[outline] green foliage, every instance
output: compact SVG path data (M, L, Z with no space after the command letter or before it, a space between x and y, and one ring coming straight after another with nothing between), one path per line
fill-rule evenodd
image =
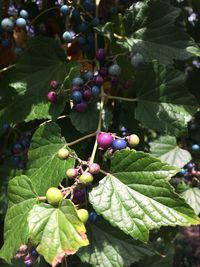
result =
M66 57L62 49L60 48L58 43L50 38L40 37L35 38L31 39L26 50L15 67L7 86L3 84L1 86L6 86L4 100L0 105L1 108L0 113L0 125L6 122L15 124L19 122L37 119L56 119L62 112L65 106L65 102L61 97L55 106L47 101L47 92L51 90L49 84L52 79L56 79L61 82L65 80L63 87L71 80L78 71L79 68L77 63L66 61Z
M118 226L121 230L130 235L134 238L143 241L147 241L149 237L149 230L163 226L169 225L173 226L178 225L185 226L197 223L197 218L190 208L175 192L168 182L171 176L177 172L176 168L165 164L145 153L132 151L121 151L115 153L112 159L111 168L111 173L108 173L107 176L100 181L99 185L90 192L90 201L97 212L110 222L113 226Z
M183 167L183 166L191 160L191 155L187 150L180 148L177 144L176 138L172 136L161 136L161 137L153 142L150 142L151 151L152 155L158 157L160 160L165 162L171 165L173 165L179 168Z
M196 187L192 188L189 188L185 191L181 193L181 195L186 201L194 210L197 215L199 215L200 211L200 189Z
M88 237L90 241L90 245L81 249L78 254L83 262L87 262L95 266L110 266L108 267L116 266L123 267L130 266L130 264L135 262L147 256L151 256L155 255L155 251L152 250L150 246L140 243L134 240L130 237L124 234L116 228L112 227L110 224L105 221L101 221L93 225L89 225L87 229Z
M34 191L33 186L30 179L26 176L22 175L23 176L17 176L10 181L8 190L9 194L10 205L6 215L5 221L4 238L4 244L0 252L0 257L9 262L15 255L17 251L21 244L26 244L28 240L28 231L27 218L29 212L37 202L37 195Z
M74 166L74 160L75 159L71 158L66 161L63 161L58 158L57 153L59 149L65 146L65 142L62 138L60 133L60 129L55 123L50 123L39 127L33 136L28 156L29 158L29 164L27 174L30 178L37 191L37 193L41 195L45 195L47 189L53 186L57 186L65 177L65 173L66 169ZM75 153L70 150L72 154Z
M40 36L42 25L46 28L45 36L52 32L53 38L38 36L30 38L23 54L17 61L14 67L0 70L0 132L2 139L0 143L0 193L0 212L3 216L8 205L4 226L4 243L0 251L0 266L13 267L24 266L24 255L19 261L14 258L22 244L27 244L29 251L34 247L40 255L34 262L33 267L57 266L66 260L70 266L129 267L149 267L172 266L174 253L171 240L177 230L174 226L187 226L196 225L200 222L197 216L200 212L199 166L198 151L189 152L193 140L200 140L194 124L191 136L186 134L188 122L200 125L200 116L193 117L197 110L199 97L196 88L200 70L193 70L192 59L200 55L200 49L193 39L193 33L187 34L188 19L183 17L187 8L178 9L184 4L165 0L145 0L129 5L127 0L125 5L118 1L95 1L95 6L96 12L86 12L82 1L73 1L73 8L80 8L82 21L89 21L90 28L87 33L81 32L79 22L73 18L74 14L59 16L58 5L47 8L48 2L43 3L43 9L37 18L32 18L35 3L24 3L30 10L30 22ZM138 151L129 147L119 151L113 151L112 144L106 151L98 147L96 136L100 132L110 132L113 139L122 138L127 141L130 134L137 134L141 142L135 147ZM113 63L119 64L120 75L108 74L100 86L96 80L98 74ZM47 189L55 187L59 198L55 206L48 204ZM66 29L77 33L71 44L63 43L62 34ZM27 166L15 170L12 164L21 157L27 157ZM77 214L77 209L85 209L89 218L85 226ZM94 53L96 48L105 48L106 58L98 61ZM99 163L100 171L92 177L89 172L91 163ZM88 102L86 112L78 112L75 105L81 101ZM66 179L66 171L70 168L76 168L77 176L73 179ZM47 95L51 90L55 90L57 99L55 103L48 102ZM67 159L59 159L58 151L65 147L69 152ZM131 59L136 53L140 53L144 61L134 65ZM96 83L102 89L99 95L93 97L91 88ZM90 26L93 15L102 18L101 23L95 27ZM197 164L185 170L186 174L181 176L180 168L193 161ZM74 77L83 78L84 84L80 86L72 83ZM81 92L81 100L74 99L71 94L76 90ZM76 39L86 37L87 46L82 47ZM52 89L49 83L53 80L59 81L59 88ZM86 79L87 70L95 72L90 81ZM28 132L32 139L27 145L23 138ZM164 245L171 244L162 253L160 248L162 240ZM199 4L194 0L190 3L199 9ZM11 124L12 128L1 127L5 123ZM22 150L15 147L16 144L22 146ZM84 182L87 177L91 178L89 182ZM12 33L5 33L12 39ZM121 3L115 11L117 2ZM106 88L105 82L112 86ZM83 95L88 90L90 95ZM167 229L166 237L163 229ZM9 49L13 52L14 45ZM144 153L149 150L151 154Z
M47 204L43 204L35 205L29 214L28 219L29 231L29 235L33 243L37 245L37 249L40 254L44 256L45 260L53 266L55 266L62 261L65 255L72 255L82 246L87 246L88 244L87 236L85 234L85 228L83 223L79 219L77 215L75 207L70 200L64 200L59 208L55 208Z

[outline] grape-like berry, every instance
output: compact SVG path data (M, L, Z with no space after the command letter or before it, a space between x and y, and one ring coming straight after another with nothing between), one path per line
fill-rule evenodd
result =
M65 148L61 148L60 150L59 148L58 154L57 152L59 159L64 160L68 158L70 154L69 150Z
M49 204L57 206L63 198L63 195L59 189L55 187L52 187L48 189L46 193L46 198Z
M124 149L127 147L127 142L123 139L118 138L118 139L113 140L112 144L112 148L115 150L119 150Z
M102 132L98 134L97 138L97 142L100 147L104 149L106 149L110 147L112 143L113 139L112 135L109 133Z

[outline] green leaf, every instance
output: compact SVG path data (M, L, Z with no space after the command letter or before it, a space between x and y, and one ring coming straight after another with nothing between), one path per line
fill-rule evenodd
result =
M64 140L61 135L61 131L57 124L53 123L48 123L38 128L38 129L33 136L30 148L28 154L28 168L27 175L29 176L38 195L43 195L46 193L47 189L53 186L57 187L62 180L66 177L66 169L73 167L75 160L71 157L66 160L60 160L57 155L58 150L66 145ZM73 151L68 148L71 154L75 155Z
M78 112L73 109L70 114L70 116L71 122L78 131L83 133L86 132L94 132L97 128L98 122L99 112L97 108L97 103L91 103L93 104L89 104L85 112L81 113Z
M64 200L59 208L55 208L48 204L43 204L35 205L30 212L28 217L29 233L31 241L37 246L37 250L45 259L49 263L54 267L61 262L65 255L71 255L75 253L79 248L83 246L87 246L89 242L85 233L86 231L84 224L79 220L74 204L69 200Z
M194 210L197 215L199 215L200 211L200 189L196 187L192 188L190 188L185 191L181 193L181 195L185 200Z
M79 250L78 254L82 261L89 263L93 266L110 267L129 267L131 263L133 263L141 259L146 256L150 256L155 255L155 251L153 251L149 246L140 243L134 240L116 228L112 227L110 224L104 221L95 223L94 225L88 225L87 229L88 237L90 241L90 245Z
M144 126L163 132L173 135L179 135L184 132L187 125L188 121L190 121L197 108L197 103L195 99L188 91L184 85L185 81L185 75L182 73L173 69L166 68L165 66L159 65L156 61L144 68L143 70L136 73L134 88L136 88L136 96L138 100L138 104L136 108L136 119L143 123Z
M134 238L143 241L147 241L149 237L149 230L166 226L177 226L175 225L186 226L198 223L198 219L192 210L179 195L175 193L174 188L169 184L168 180L177 172L177 168L173 167L161 162L160 160L142 152L122 150L114 153L111 163L111 173L102 179L97 187L93 188L89 195L89 199L95 210L113 225L119 227L120 229Z
M36 37L31 39L24 53L17 64L11 76L11 80L8 88L8 92L4 93L0 106L1 107L0 114L0 126L4 121L4 117L6 117L6 122L13 123L17 123L23 121L30 121L30 120L47 118L52 119L57 118L60 113L61 115L65 105L65 99L60 97L56 104L49 103L47 100L47 93L51 90L49 85L50 81L54 79L59 81L62 83L64 79L69 80L75 69L78 69L78 64L74 62L70 62L66 61L66 57L63 50L62 50L57 42L51 38L41 37Z
M161 137L153 142L150 142L150 148L152 155L159 158L160 160L165 162L171 165L173 165L179 168L183 167L183 166L191 160L191 154L186 150L181 148L177 145L176 138L172 136L161 136Z
M174 248L172 247L169 249L168 249L167 253L161 256L156 255L152 257L147 257L142 260L139 264L138 267L142 267L146 266L151 267L172 267L174 262Z
M200 52L199 48L192 38L183 31L185 30L175 26L176 21L180 14L180 9L175 7L164 1L150 1L140 2L130 7L123 17L123 22L117 24L115 19L113 23L109 22L103 27L99 27L97 30L111 40L111 44L120 46L124 50L128 51L134 54L138 52L141 53L146 61L150 61L156 59L162 63L167 65L168 64L172 65L174 60L186 60L194 55L198 56ZM121 28L125 29L125 33L123 35L120 30Z
M0 258L2 258L6 261L10 262L15 255L21 244L26 244L28 240L28 232L27 217L29 212L32 208L38 201L37 198L37 194L33 191L33 187L30 179L26 175L22 175L14 178L9 182L8 193L9 198L10 202L10 206L7 212L5 220L4 235L4 244L0 252Z

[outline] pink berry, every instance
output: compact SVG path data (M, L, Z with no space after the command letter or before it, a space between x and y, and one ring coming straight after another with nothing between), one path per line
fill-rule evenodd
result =
M66 171L66 176L71 179L72 179L76 178L78 174L78 170L74 168L71 168Z
M59 82L56 80L52 80L50 83L50 87L53 89L57 89L59 85Z
M97 86L101 86L103 84L104 80L102 77L103 76L97 75L95 78L95 83Z
M90 101L92 97L92 94L90 89L86 89L83 93L83 97L85 101Z
M97 142L100 147L104 149L106 149L110 147L112 143L113 139L112 135L109 133L102 132L98 134L97 138Z
M56 102L57 98L56 92L52 91L48 92L48 93L47 97L49 102L54 103Z
M89 167L89 171L91 174L95 174L99 173L100 169L100 165L96 163L92 163Z

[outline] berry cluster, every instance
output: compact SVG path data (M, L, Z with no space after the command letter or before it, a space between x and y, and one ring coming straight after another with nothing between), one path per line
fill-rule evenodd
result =
M138 145L139 143L139 138L136 134L132 134L126 137L120 138L113 135L110 133L102 132L98 134L97 138L97 142L100 148L106 150L106 149L119 150L127 148L128 146L130 147L134 147Z
M17 140L14 144L10 145L9 142L10 142L9 137L9 136L13 137L12 136L14 133L15 129L11 129L13 128L8 124L6 122L3 126L4 132L3 137L3 141L4 139L2 146L4 146L4 150L2 147L1 161L4 161L6 158L11 157L12 159L13 164L14 168L23 170L26 168L27 156L28 149L30 145L32 136L33 135L29 132L25 132L27 133L21 134L18 138L17 136ZM7 145L5 146L5 144L7 141Z
M23 259L24 263L26 267L32 267L35 262L37 259L39 255L35 248L31 246L30 247L26 245L21 245L15 257L17 259Z
M27 24L27 20L29 16L28 12L26 10L22 9L19 13L19 16L17 17L13 17L9 18L7 17L2 19L1 23L0 32L0 38L1 44L3 48L9 48L12 46L13 42L12 37L12 33L14 29L26 29ZM15 47L14 53L15 51L16 56L20 56L22 54L23 50L21 47Z

